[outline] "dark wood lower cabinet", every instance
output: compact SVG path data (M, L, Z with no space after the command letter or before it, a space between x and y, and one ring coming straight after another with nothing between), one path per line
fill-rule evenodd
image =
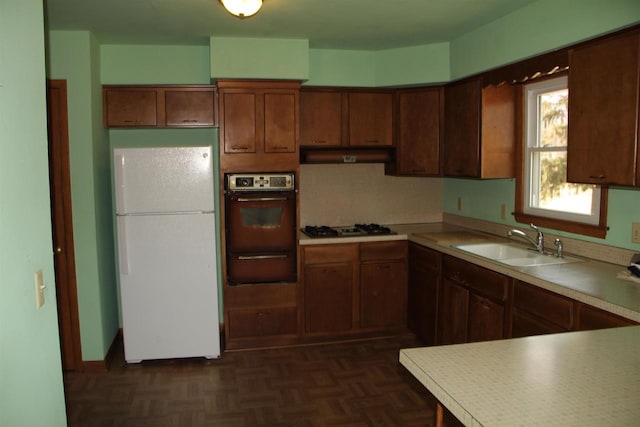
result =
M260 337L276 335L296 334L297 330L296 320L297 314L297 307L288 307L286 308L271 308L249 309L230 310L229 315L230 329L230 338L239 338Z
M329 332L342 332L351 330L353 325L352 318L353 294L353 262L334 263L311 265L305 266L305 333Z
M509 334L508 322L509 318L508 294L511 280L506 276L472 264L457 258L446 255L443 257L442 284L442 295L439 312L439 344L452 344L508 338Z
M302 333L305 342L317 339L332 339L354 337L360 335L374 336L383 332L398 331L406 328L407 241L402 241L364 243L307 245L302 248L302 256L304 268L302 289L303 295L303 311L304 327Z
M578 303L578 312L576 330L590 330L626 326L637 325L637 323L633 321L597 308L582 303Z
M405 261L392 261L388 262L376 262L361 265L360 272L361 328L402 328L405 323L405 287L397 285L406 281L406 274Z
M436 345L438 301L440 291L441 269L442 254L436 251L414 243L409 243L409 249L407 319L407 326L425 345Z
M474 293L470 293L469 298L469 312L468 317L469 319L467 335L467 342L473 342L495 340L505 338L505 308L504 304L498 303Z
M447 278L443 278L442 298L439 313L440 336L439 345L453 344L466 343L468 337L469 309L469 291L464 287L459 285Z

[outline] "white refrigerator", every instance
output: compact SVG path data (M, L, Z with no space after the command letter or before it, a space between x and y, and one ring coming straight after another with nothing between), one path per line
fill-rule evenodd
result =
M216 256L213 167L211 147L171 147L167 148L130 148L114 150L114 177L119 279L125 360L131 364L144 360L192 357L220 358Z

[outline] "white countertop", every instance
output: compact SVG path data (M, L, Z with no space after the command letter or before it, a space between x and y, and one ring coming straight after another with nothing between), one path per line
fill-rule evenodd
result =
M400 361L448 410L467 426L582 426L640 426L640 326L629 327L547 335L477 343L401 350Z
M430 235L448 231L453 232L463 230L487 236L487 234L441 223L427 223L423 224L386 225L398 234L391 235L324 238L312 238L302 235L300 245L348 243L396 240L408 240L473 263L492 270L599 308L640 323L640 283L633 282L616 278L617 274L625 270L622 266L587 259L583 262L532 267L512 267L462 251L452 246L452 242L438 243ZM497 236L490 236L496 240L508 241L508 239ZM466 242L457 240L457 244Z

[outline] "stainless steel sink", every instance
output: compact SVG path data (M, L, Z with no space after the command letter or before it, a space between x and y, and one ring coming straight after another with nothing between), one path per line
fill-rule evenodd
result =
M456 244L452 246L458 249L507 265L517 267L528 267L569 263L582 262L582 259L566 256L559 258L551 254L543 254L530 250L523 246L515 243L478 243L476 244Z

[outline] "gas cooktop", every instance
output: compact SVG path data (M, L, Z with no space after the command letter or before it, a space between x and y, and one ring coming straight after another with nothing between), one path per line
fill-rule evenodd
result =
M349 237L358 236L381 235L389 235L396 234L387 227L376 224L356 224L352 226L337 227L321 226L305 226L301 231L305 234L313 238L330 237Z

